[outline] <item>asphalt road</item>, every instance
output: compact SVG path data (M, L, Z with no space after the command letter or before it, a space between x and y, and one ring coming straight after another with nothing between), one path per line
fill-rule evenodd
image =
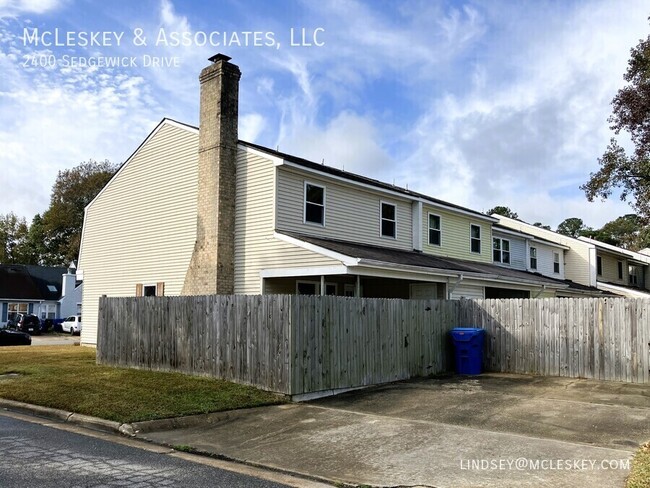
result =
M108 441L13 418L0 413L0 486L6 488L117 487L142 488L159 487L226 487L277 488L288 486L196 463L168 455Z

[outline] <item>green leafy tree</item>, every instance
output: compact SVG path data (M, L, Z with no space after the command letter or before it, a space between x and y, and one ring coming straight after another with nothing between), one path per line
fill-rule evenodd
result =
M601 228L584 234L594 239L626 249L637 251L646 247L650 246L650 228L643 225L640 218L634 214L627 214L607 223Z
M25 219L17 217L13 212L4 215L0 215L0 264L18 264L23 263L25 259L28 228Z
M34 240L42 239L46 250L41 257L42 264L51 265L67 265L70 261L78 259L84 213L84 209L95 197L117 171L117 166L106 160L101 162L90 160L70 169L59 171L57 178L52 190L50 205L38 223L43 228L37 228L34 232Z
M542 224L541 222L536 222L532 224L533 226L548 230L552 230L551 227L552 226Z
M584 234L585 231L590 231L591 229L589 227L585 226L583 220L579 218L574 217L563 220L563 222L558 225L556 232L568 236L576 238Z
M599 160L600 168L596 173L591 173L589 181L580 187L591 202L597 197L607 199L615 188L621 189L621 199L631 202L641 219L646 222L650 220L650 35L646 40L641 40L637 46L631 49L631 55L624 78L628 84L619 90L612 102L613 109L609 121L617 136L622 130L629 134L634 147L633 153L629 154L618 144L616 138L612 138L603 156Z
M518 219L518 214L513 211L507 206L496 206L485 213L488 215L497 214L509 218L514 219Z

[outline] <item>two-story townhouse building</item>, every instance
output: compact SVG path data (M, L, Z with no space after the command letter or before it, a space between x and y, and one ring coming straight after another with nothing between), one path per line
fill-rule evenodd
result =
M164 118L86 209L78 272L84 277L82 343L96 343L99 296L117 296L296 293L395 298L526 297L551 296L570 287L567 283L520 266L498 266L493 263L493 226L498 219L439 199L237 139L239 69L225 56L218 54L201 74L200 124L198 128Z
M597 286L604 291L635 297L649 298L650 284L646 280L650 267L650 257L642 253L631 251L585 237L578 237L580 241L593 245L596 251L596 270Z
M599 290L604 293L636 297L648 298L647 274L650 263L650 256L627 250L584 237L574 238L503 216L493 215L499 222L499 226L530 234L563 247L563 258L554 257L554 262L564 260L564 276L570 285L569 289L559 291L556 296L574 296L575 292L597 295ZM554 276L547 268L539 271L546 276ZM561 269L562 265L558 264L555 269Z

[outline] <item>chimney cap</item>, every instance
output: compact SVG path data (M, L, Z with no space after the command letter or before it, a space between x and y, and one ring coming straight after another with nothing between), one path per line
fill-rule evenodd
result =
M214 55L208 59L210 61L214 63L219 62L217 61L222 61L226 62L231 60L232 58L224 54L220 53L219 53L215 55Z

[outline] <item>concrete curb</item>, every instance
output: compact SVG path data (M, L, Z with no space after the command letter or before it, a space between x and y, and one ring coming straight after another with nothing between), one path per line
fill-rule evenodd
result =
M128 436L135 436L132 424L126 424L57 409L24 403L0 398L0 408L18 412L34 416L47 418L77 425L94 430L111 433L116 433Z
M160 446L176 450L174 445L163 442L156 441L141 435L159 430L164 430L195 427L201 425L208 425L237 417L241 413L253 409L245 409L182 417L131 423L121 423L67 411L15 401L0 398L0 409L16 412L42 418L46 418L76 425L87 429L126 436ZM343 488L354 488L358 485L338 482L321 477L288 470L277 467L235 458L221 454L192 448L187 451L180 450L176 452L205 457L262 469L320 483L339 486ZM265 407L255 407L260 409Z

